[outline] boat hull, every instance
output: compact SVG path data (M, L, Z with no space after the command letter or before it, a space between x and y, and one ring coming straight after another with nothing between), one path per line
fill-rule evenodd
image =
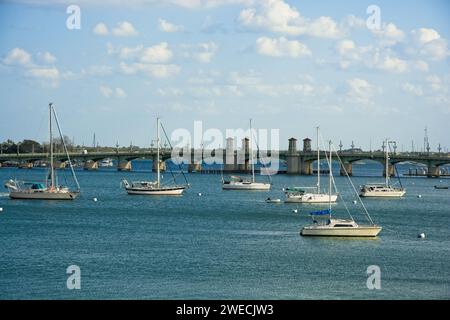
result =
M181 195L186 187L179 187L177 188L166 188L154 189L134 188L127 188L126 190L129 195Z
M263 183L231 183L227 184L223 184L222 187L223 190L270 190L271 186L271 184Z
M327 194L302 194L304 195L294 196L288 196L285 200L286 203L323 203L336 202L337 200L337 195L331 195L331 197Z
M378 192L370 191L368 192L362 192L360 193L360 197L364 197L383 198L399 198L404 196L406 192L407 191L396 191L382 192Z
M40 200L74 200L80 194L77 192L26 192L12 191L9 195L11 199L19 199Z
M341 228L334 228L322 227L303 227L300 233L303 236L339 237L376 237L381 231L383 227L373 226L360 226L356 228L355 227Z

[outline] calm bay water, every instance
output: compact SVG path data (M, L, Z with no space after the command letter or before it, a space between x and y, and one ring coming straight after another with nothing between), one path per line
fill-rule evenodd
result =
M281 188L296 185L315 185L315 177L278 175L273 178L273 189L269 192L221 191L220 175L187 174L192 187L181 197L163 197L129 196L119 185L123 176L129 180L149 179L152 173L143 171L126 173L103 169L96 172L76 171L82 187L82 197L71 202L26 201L9 200L5 188L0 195L0 244L0 299L286 299L450 299L450 190L435 190L433 186L440 183L439 179L411 178L401 179L408 192L404 199L378 200L364 200L373 219L384 228L378 239L303 238L299 234L300 227L310 223L309 212L324 207L311 205L265 204L266 197L283 198ZM0 177L2 183L12 177L42 180L44 169L23 170L2 167ZM343 194L357 221L363 222L363 217L352 202L355 198L344 177L336 177L337 186ZM68 290L66 268L73 263L81 268L81 290ZM368 290L366 269L369 265L378 265L381 270L381 290ZM382 177L353 177L356 186L369 182L383 181ZM335 207L336 216L347 217L341 201ZM379 169L367 168L367 175L381 174ZM61 180L70 175L67 170L60 173ZM427 235L426 239L416 238L421 231ZM142 162L139 169L147 169L148 163ZM450 179L442 179L442 184L450 184ZM170 173L164 173L167 180ZM298 213L291 212L298 207Z

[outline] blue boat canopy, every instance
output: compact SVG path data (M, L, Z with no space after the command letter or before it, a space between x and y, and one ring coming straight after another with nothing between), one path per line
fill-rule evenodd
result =
M318 211L310 212L310 215L329 215L331 214L331 210L329 209L325 209L327 210L322 210Z

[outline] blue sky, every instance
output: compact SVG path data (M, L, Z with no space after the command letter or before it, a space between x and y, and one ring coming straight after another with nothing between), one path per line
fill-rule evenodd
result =
M288 137L314 136L316 125L321 125L322 135L348 147L353 139L356 146L379 148L385 136L397 140L400 148L411 149L411 140L423 147L424 126L428 126L431 148L436 149L439 142L443 148L450 148L450 81L449 48L450 30L448 1L377 1L175 0L171 1L141 0L72 1L23 0L1 2L0 7L0 75L1 95L0 140L34 138L40 141L46 140L47 102L54 101L65 132L78 143L91 144L94 131L100 145L135 144L148 147L154 135L154 118L160 115L167 129L185 128L192 131L194 120L202 120L204 128L247 128L248 118L252 117L256 128L280 129L281 147L286 149ZM76 3L81 9L81 29L68 30L66 7ZM369 16L365 11L370 4L380 7L381 20L379 29L369 29L365 23Z

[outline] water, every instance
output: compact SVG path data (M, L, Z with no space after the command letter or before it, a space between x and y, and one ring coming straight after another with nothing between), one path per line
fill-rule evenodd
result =
M450 293L450 190L434 190L437 179L415 178L401 179L408 192L404 199L378 200L364 200L373 219L384 228L378 239L307 238L299 235L300 227L310 223L308 212L323 207L310 205L266 204L264 198L283 198L282 187L297 185L315 185L315 177L277 175L271 192L221 191L220 175L188 174L192 187L182 197L161 197L129 196L118 186L122 177L130 180L148 178L149 172L126 173L103 169L96 172L77 171L82 189L82 197L71 202L26 201L10 200L5 190L0 195L0 244L0 299L296 299L449 299ZM41 180L44 174L43 169L23 170L3 167L0 171L0 182L13 177ZM81 268L81 290L68 290L66 268L73 263ZM381 290L369 290L366 285L367 277L366 270L369 265L378 265L381 270ZM344 177L336 177L337 184L353 213L359 207L351 202L354 198ZM369 181L383 181L382 177L374 178L354 177L356 187ZM337 216L347 217L341 202L334 206ZM355 220L363 222L362 214L355 214ZM418 239L417 235L424 232L427 239ZM443 183L450 184L450 179L443 179ZM298 207L298 214L291 212ZM167 180L170 173L164 173Z

